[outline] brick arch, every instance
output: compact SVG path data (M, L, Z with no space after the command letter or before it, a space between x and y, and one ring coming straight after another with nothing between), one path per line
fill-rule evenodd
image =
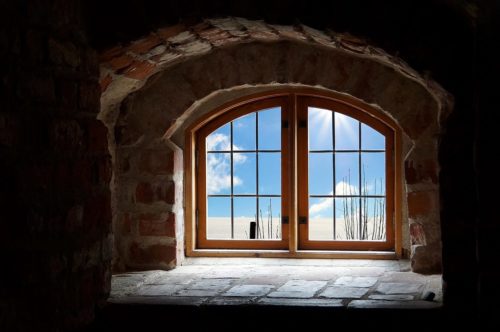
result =
M158 30L143 39L122 47L116 47L101 54L101 118L113 134L110 138L110 150L113 157L114 180L112 185L115 239L115 254L117 266L167 268L173 267L182 256L183 246L182 191L182 149L169 138L182 131L185 125L200 116L204 105L215 105L221 102L220 95L233 91L245 91L293 84L312 87L348 94L368 104L375 105L398 123L407 136L407 153L405 160L406 201L414 271L434 271L439 269L441 259L438 187L437 137L442 123L451 110L452 104L450 96L435 83L422 77L400 60L352 36L314 30L305 26L274 26L259 22L236 18L207 20L191 28L179 25Z

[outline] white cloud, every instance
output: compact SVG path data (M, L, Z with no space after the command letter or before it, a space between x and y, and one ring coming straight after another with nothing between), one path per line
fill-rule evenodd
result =
M344 181L341 181L336 184L336 195L356 195L358 194L358 190L357 186L352 185Z
M230 140L228 136L223 134L217 133L207 136L206 141L206 145L207 151L218 150L223 150L225 151L229 150L230 144Z
M207 194L217 194L226 189L230 189L231 184L230 161L230 153L222 153L218 154L210 153L207 156L207 169L206 171L207 175L206 179L207 183ZM216 133L208 136L206 140L206 146L208 151L220 150L223 151L228 151L230 146L230 140L228 136L220 133ZM245 155L238 153L233 155L233 162L236 164L240 164L245 162L247 158ZM238 176L233 176L233 186L240 186L243 182ZM233 150L241 150L238 146L233 145Z
M333 199L329 198L322 198L318 203L314 204L311 205L309 209L309 214L310 216L317 215L323 211L327 210L332 208L333 204ZM334 194L330 191L330 195Z

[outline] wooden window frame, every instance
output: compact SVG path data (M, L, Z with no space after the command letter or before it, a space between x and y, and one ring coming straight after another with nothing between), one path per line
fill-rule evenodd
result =
M184 176L185 240L187 256L282 257L311 258L349 258L388 259L401 257L402 252L401 241L402 168L401 157L401 130L393 120L379 110L356 99L342 94L306 88L291 88L256 94L241 98L226 104L203 116L195 123L187 128L185 133ZM308 203L308 196L297 188L304 188L304 177L298 176L298 169L304 169L308 153L304 154L304 140L297 139L303 134L297 123L307 106L326 108L351 116L355 113L354 117L378 130L376 122L392 132L388 135L383 133L392 145L392 149L386 149L386 172L392 176L386 176L386 198L392 194L392 199L387 199L387 206L391 205L392 217L387 216L388 223L386 232L389 241L357 241L360 245L354 248L346 249L345 244L352 245L354 241L336 241L331 245L325 247L323 241L302 241L298 234L308 228L298 224L298 218L304 214L304 208ZM245 114L268 108L269 100L280 100L282 108L287 110L289 127L282 131L282 156L289 155L282 162L282 179L288 178L282 182L282 196L288 195L282 204L282 216L288 212L289 224L283 225L281 241L251 240L210 240L211 244L204 243L197 231L197 218L201 193L198 189L198 178L197 155L200 151L199 147L205 145L197 142L197 138L207 134L208 128L213 130L219 126ZM198 165L202 164L198 158Z

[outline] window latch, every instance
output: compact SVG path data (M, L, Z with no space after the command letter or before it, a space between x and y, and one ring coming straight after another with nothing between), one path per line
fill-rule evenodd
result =
M299 219L299 224L307 224L307 222L308 218L304 216L300 216Z
M287 216L283 216L282 219L282 224L289 224L289 217Z

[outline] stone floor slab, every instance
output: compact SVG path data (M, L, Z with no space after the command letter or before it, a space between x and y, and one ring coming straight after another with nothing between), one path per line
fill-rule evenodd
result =
M403 294L389 295L372 294L367 298L374 300L382 300L401 301L407 301L414 300L414 296L412 295Z
M256 297L265 295L275 288L273 285L238 285L233 287L224 293L223 296L234 297L250 297L254 296Z
M340 286L332 286L326 288L323 292L319 294L320 297L329 298L347 298L358 299L364 296L368 292L369 288L350 287Z
M278 289L279 292L310 292L314 293L325 286L326 286L327 282L325 281L320 281L300 280L290 280Z
M348 304L348 308L365 309L379 308L390 309L426 309L437 308L441 306L439 303L426 301L395 301L373 300L353 300Z
M185 289L181 290L175 294L173 294L173 296L192 297L210 297L218 295L221 291L213 290L209 290L189 289Z
M316 292L302 292L296 291L298 292L290 291L276 291L267 295L268 297L275 298L310 298L314 297L315 293Z
M222 291L226 289L230 286L233 281L234 280L228 279L202 279L200 280L194 281L194 282L189 285L188 285L187 289L206 290Z
M144 285L137 290L133 295L136 296L168 296L172 295L178 291L182 289L182 287L178 285L174 284L164 284L160 285Z
M334 299L304 299L282 298L262 298L256 303L266 305L289 306L302 306L323 307L343 307L342 300Z
M252 304L255 299L255 297L213 297L215 298L210 298L209 301L205 302L204 305L230 306L247 305Z
M385 283L380 283L378 287L376 289L377 292L384 294L406 294L417 293L421 291L422 287L422 285L417 283L394 283L386 282L388 283L383 282Z
M160 296L149 297L131 296L125 297L108 299L108 302L118 304L136 304L159 305L177 305L198 306L207 301L207 297L194 297Z
M335 282L334 285L338 286L359 287L371 287L377 282L377 278L373 277L355 277L346 276L338 278Z

